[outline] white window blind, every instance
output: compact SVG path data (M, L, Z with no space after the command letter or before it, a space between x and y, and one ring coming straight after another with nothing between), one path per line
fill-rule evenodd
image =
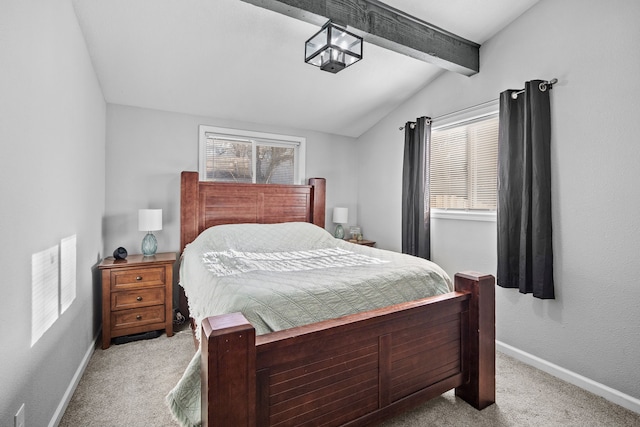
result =
M497 152L498 130L498 113L436 128L432 131L430 177L430 201L432 209L489 210L495 210L497 202Z
M202 180L279 184L297 184L304 175L304 138L286 136L201 126L200 147L200 174Z

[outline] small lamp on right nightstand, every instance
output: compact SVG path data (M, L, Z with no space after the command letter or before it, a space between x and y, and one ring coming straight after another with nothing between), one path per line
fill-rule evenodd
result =
M348 221L348 208L342 207L335 207L333 210L333 223L336 223L337 225L334 232L334 237L341 239L344 239L345 234L342 224L346 224Z

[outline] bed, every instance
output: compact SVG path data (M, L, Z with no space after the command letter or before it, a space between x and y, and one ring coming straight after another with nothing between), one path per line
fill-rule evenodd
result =
M436 295L426 296L402 290L403 298L386 305L377 302L354 309L339 310L341 297L324 306L339 307L330 316L305 318L303 309L283 321L270 306L256 314L243 306L206 309L189 299L200 345L190 369L199 373L199 390L186 392L198 396L201 425L239 426L296 425L354 426L375 424L450 390L477 409L483 409L495 402L495 341L494 280L492 276L468 272L456 274L454 283L436 284ZM273 261L251 259L247 268L247 254L260 253L258 242L259 230L268 229L277 248L283 233L297 233L299 246L287 252L286 268L294 264L303 276L312 284L318 276L331 276L327 271L307 264L310 252L344 263L340 269L333 269L333 281L344 285L343 278L357 271L371 269L367 263L396 263L396 258L407 256L335 240L323 230L325 223L325 180L320 178L309 179L309 185L276 185L199 182L197 172L183 172L181 176L181 247L191 249L211 233L200 257L223 280L236 274L236 270L273 269ZM222 242L241 229L241 241L249 242L248 252L225 252ZM372 298L365 288L372 278L364 277L356 285L366 300ZM314 235L313 245L333 240L335 249L316 245L310 251L305 236ZM232 258L234 268L220 267L220 258ZM258 285L237 292L246 292L241 301L259 289ZM273 224L267 227L255 228L248 224ZM198 423L176 416L183 424ZM184 260L181 269L192 269ZM181 311L188 309L181 298ZM207 297L217 301L218 295L212 294ZM436 276L442 273L436 265Z

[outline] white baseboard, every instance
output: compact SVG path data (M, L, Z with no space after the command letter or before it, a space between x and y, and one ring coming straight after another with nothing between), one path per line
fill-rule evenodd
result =
M71 399L88 364L90 359L94 352L101 330L100 329L87 350L75 374L53 416L49 424L49 427L54 427L58 426Z
M635 398L605 385L597 382L571 371L509 345L496 340L496 349L514 358L567 382L577 386L621 406L637 413L640 413L640 399Z

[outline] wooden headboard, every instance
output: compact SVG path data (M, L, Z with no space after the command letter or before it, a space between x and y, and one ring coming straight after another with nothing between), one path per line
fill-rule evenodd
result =
M325 228L325 178L311 178L308 185L293 185L259 184L199 181L199 176L197 172L183 171L181 175L181 209L180 213L181 243L181 251L203 231L211 226L223 224L252 223L309 222Z

